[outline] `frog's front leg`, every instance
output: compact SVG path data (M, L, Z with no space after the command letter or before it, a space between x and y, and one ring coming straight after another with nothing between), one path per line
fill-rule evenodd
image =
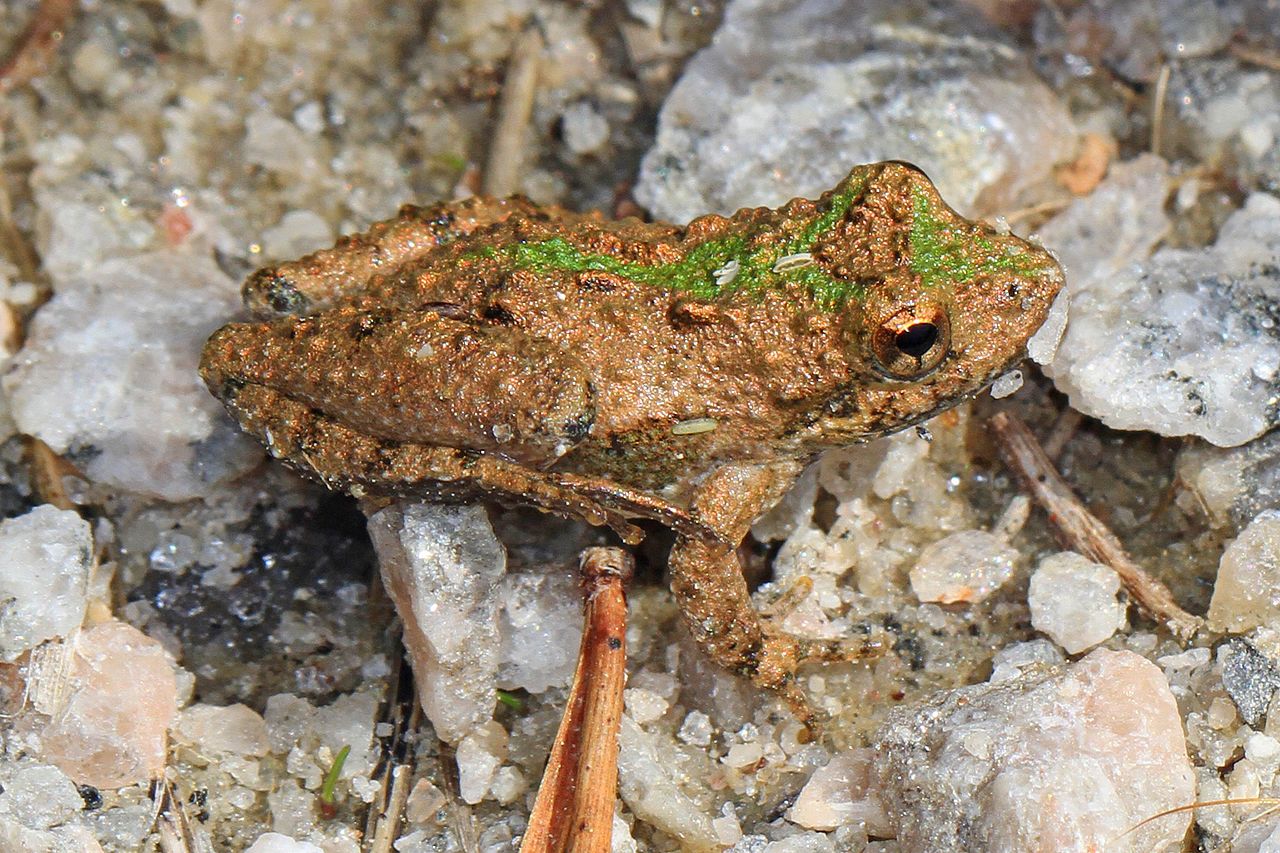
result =
M315 313L366 291L407 263L417 260L443 244L465 236L516 214L529 216L537 213L538 208L524 198L497 199L474 197L463 201L422 207L405 204L395 218L376 223L364 232L341 237L334 247L313 253L297 260L263 268L249 278L242 289L245 305L255 316L264 318Z
M678 536L670 557L671 588L695 640L706 653L719 664L751 679L756 685L779 693L802 720L809 721L813 712L794 678L797 667L806 661L848 659L874 649L873 643L864 646L809 640L774 630L763 621L751 602L736 550L755 519L781 497L799 475L801 463L789 460L757 464L726 465L714 471L695 496L691 506L693 517L720 533L723 543Z

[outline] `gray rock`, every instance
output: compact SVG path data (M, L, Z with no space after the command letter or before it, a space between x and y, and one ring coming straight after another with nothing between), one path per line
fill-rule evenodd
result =
M1222 670L1223 686L1236 706L1242 718L1248 725L1256 727L1263 721L1273 694L1280 686L1280 672L1271 660L1243 638L1230 638L1217 648L1217 657Z
M968 8L906 0L738 0L730 5L711 46L693 58L663 107L656 145L645 158L635 196L659 217L681 222L708 211L727 213L744 206L776 205L796 196L814 197L835 185L854 164L889 159L911 160L930 174L949 203L967 214L999 211L1048 174L1054 164L1072 157L1075 128L1063 104L1028 68L1018 52Z
M369 518L369 530L379 557L383 581L404 624L404 641L412 663L423 710L441 739L452 744L491 718L496 698L499 638L498 616L499 584L506 571L506 553L491 527L483 506L449 506L434 504L395 504L374 514Z

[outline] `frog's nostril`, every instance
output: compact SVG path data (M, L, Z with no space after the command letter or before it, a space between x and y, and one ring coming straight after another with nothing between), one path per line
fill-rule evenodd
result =
M274 268L266 268L255 273L245 285L244 291L249 308L253 308L253 303L265 304L272 312L280 314L294 314L303 313L308 306L308 299L289 279Z
M221 383L215 396L227 403L232 402L240 391L248 384L243 379L236 377L225 377Z

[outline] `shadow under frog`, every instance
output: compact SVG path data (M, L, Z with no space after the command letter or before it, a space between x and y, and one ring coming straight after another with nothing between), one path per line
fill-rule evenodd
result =
M861 165L822 198L699 218L683 227L540 207L520 197L404 207L398 217L341 239L334 248L257 272L244 285L245 304L260 321L226 325L205 346L200 370L209 388L273 455L332 488L363 495L521 503L611 526L630 544L642 535L628 518L654 518L677 533L670 559L671 589L700 648L720 664L783 696L802 717L810 713L794 674L804 661L849 657L857 644L807 640L777 631L752 608L735 551L754 520L780 498L809 459L825 448L863 442L911 426L974 394L1019 360L1062 284L1062 272L1048 252L952 212L920 170L902 162Z

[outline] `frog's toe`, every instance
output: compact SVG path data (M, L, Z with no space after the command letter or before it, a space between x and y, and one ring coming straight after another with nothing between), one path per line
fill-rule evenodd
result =
M872 636L817 640L801 639L799 653L800 663L821 662L838 662L877 657L884 653L887 645L881 638Z
M760 646L748 665L741 670L757 686L775 693L784 700L798 719L813 730L819 727L825 715L813 707L797 682L796 673L800 666L810 663L847 661L878 656L887 646L879 637L869 636L824 640L809 639L782 632L766 632Z

